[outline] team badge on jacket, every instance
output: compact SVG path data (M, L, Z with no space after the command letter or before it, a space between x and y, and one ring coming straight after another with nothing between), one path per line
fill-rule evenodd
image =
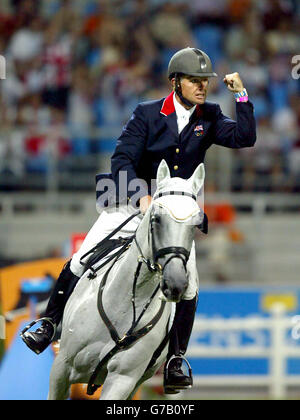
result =
M196 136L200 136L203 135L204 131L202 123L201 125L197 125L194 130L194 132Z

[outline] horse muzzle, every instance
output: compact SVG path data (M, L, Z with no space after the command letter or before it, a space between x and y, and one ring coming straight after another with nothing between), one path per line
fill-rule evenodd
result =
M175 257L170 260L164 267L162 279L161 284L161 290L167 301L174 302L179 302L182 298L187 288L188 284L188 280L186 268L184 263L181 258Z

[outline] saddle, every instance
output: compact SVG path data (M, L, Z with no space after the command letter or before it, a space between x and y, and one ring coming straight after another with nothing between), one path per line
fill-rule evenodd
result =
M132 241L134 236L126 238L119 237L118 239L106 239L106 238L102 241L93 249L89 258L84 264L84 272L90 270L91 272L88 277L91 279L96 277L97 273L100 269L111 261L116 257L120 255L127 250ZM106 259L103 263L98 266L97 265L103 258L107 256L113 251L118 248L121 248ZM81 262L82 264L82 260L86 255L82 257Z

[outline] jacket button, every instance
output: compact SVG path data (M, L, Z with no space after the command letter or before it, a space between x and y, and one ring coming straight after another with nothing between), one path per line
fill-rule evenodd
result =
M178 166L176 164L174 167L174 170L178 170Z
M179 148L176 148L176 152L177 154L181 151L180 150Z

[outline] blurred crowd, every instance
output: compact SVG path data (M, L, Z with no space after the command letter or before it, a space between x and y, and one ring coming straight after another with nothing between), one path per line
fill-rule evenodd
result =
M234 71L239 72L254 104L258 127L258 138L255 148L234 152L231 191L300 192L300 90L297 72L293 71L295 56L300 60L300 2L296 0L197 0L189 1L163 0L0 0L0 54L6 58L6 80L0 80L1 97L0 130L0 179L13 175L16 179L30 173L47 173L49 169L49 156L54 156L63 165L69 158L111 153L122 126L127 121L138 102L166 96L170 90L166 75L167 64L174 52L187 46L201 48L209 54L219 78L211 81L208 101L219 102L224 114L234 117L234 100L222 82L223 76Z

